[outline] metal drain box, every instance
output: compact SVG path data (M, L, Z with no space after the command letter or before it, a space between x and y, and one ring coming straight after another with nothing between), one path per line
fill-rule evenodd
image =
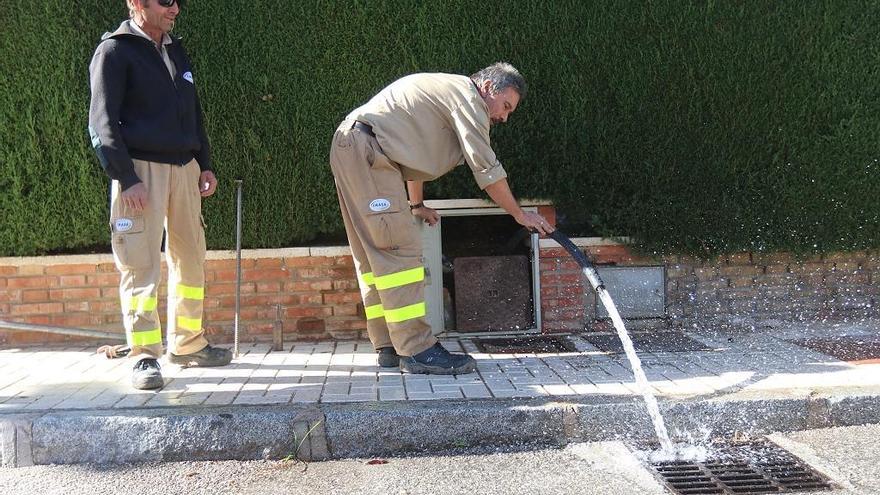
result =
M628 319L643 319L664 317L665 313L665 266L627 266L621 267L599 266L597 270L622 317ZM608 314L603 304L596 298L596 315L600 318L608 318Z
M530 329L533 324L533 302L531 296L530 264L527 256L501 256L459 257L454 260L455 311L457 331L462 332L506 331Z

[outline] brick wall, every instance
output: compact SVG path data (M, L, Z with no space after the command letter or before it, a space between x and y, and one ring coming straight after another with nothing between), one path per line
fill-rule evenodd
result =
M728 321L732 323L752 324L772 320L825 320L838 321L878 316L878 297L880 293L880 254L873 252L837 253L824 256L797 257L786 253L741 253L706 263L687 257L671 257L667 259L667 292L669 317L688 323L695 322Z
M814 320L837 321L880 316L877 303L880 298L880 252L835 253L823 256L798 257L787 253L740 253L708 261L682 256L655 258L635 256L624 246L597 239L575 239L576 243L600 265L639 266L666 266L666 320L658 323L680 326L719 324L753 325L783 321L803 321ZM607 329L607 323L595 320L595 296L592 290L586 291L579 268L569 255L554 242L545 240L542 245L541 290L544 332L574 331L585 329Z
M270 341L276 321L281 322L285 340L351 339L365 336L365 324L352 260L347 247L243 250L240 333L244 341ZM0 319L39 324L85 328L122 333L118 291L119 276L111 255L70 256L22 258L0 258ZM234 251L208 252L206 267L205 327L211 341L219 343L231 342L233 338L236 264ZM0 344L16 344L73 341L77 338L43 333L0 331ZM165 283L160 286L160 318L165 321ZM277 316L280 305L280 321Z
M606 330L605 324L595 320L595 294L582 273L580 267L568 253L552 240L541 240L541 284L542 331L548 333L579 331L586 329ZM579 247L598 265L641 266L660 264L652 259L634 257L626 247L608 239L591 238L571 239Z
M742 253L707 262L679 255L658 259L633 256L625 246L593 238L573 240L601 265L642 266L666 265L666 319L660 323L678 325L721 323L753 323L770 320L842 319L878 316L877 301L880 296L880 253L864 252L799 258L783 253L770 254ZM365 338L365 324L352 261L347 247L244 250L242 262L243 280L241 291L241 335L243 341L271 341L274 326L279 320L286 341ZM29 258L0 258L0 319L41 324L87 328L122 333L118 299L118 275L110 254ZM553 241L541 240L541 296L543 332L556 332L607 329L607 324L595 319L595 297L571 257ZM205 325L212 342L230 343L233 335L236 264L233 251L209 252L206 267ZM40 333L0 331L0 345L73 341L77 338ZM160 287L160 315L164 321L166 287ZM275 315L280 305L280 319Z

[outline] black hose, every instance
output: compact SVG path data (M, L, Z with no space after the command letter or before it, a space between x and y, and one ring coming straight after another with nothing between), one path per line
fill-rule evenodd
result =
M593 267L593 263L589 259L584 252L575 246L569 238L558 229L556 229L548 235L554 240L567 250L579 265L583 268L589 268Z
M573 244L569 238L558 229L547 235L561 245L575 260L586 272L586 274L591 283L596 290L604 289L604 284L598 274L593 264L586 254Z

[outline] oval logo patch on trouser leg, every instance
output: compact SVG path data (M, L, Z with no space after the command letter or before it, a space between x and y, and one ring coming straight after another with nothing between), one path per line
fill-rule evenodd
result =
M387 199L382 198L378 198L371 201L369 205L370 210L374 212L378 212L387 210L391 207L391 202Z

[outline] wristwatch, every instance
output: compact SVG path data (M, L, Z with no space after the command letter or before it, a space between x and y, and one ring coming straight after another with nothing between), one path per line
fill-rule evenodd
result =
M424 202L419 202L414 204L410 203L410 209L413 210L419 208L424 207Z

